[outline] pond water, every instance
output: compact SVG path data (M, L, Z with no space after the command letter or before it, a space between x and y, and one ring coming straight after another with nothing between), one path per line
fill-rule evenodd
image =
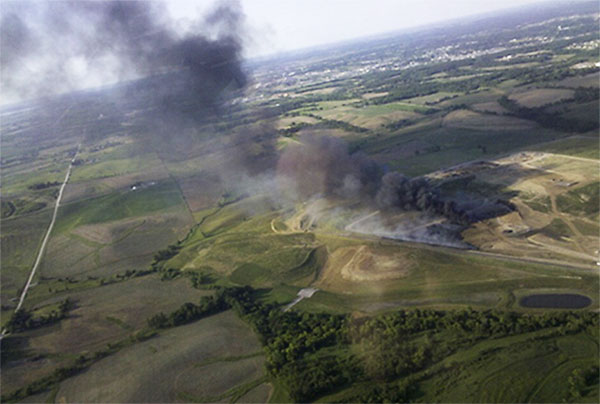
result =
M589 306L593 301L587 296L576 294L536 294L523 297L519 302L521 306L531 308L552 308L575 309L583 308Z

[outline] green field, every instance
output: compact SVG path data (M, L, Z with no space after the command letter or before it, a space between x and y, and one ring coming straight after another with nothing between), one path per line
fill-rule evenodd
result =
M172 181L167 181L133 191L129 189L124 190L90 200L70 203L61 208L57 221L56 232L64 232L70 230L77 226L113 221L144 215L163 210L181 208L184 203L176 183Z
M90 164L85 164L73 170L73 174L71 179L74 183L91 180L90 179L111 177L146 171L161 164L155 153L149 153L120 159L109 159L107 155L107 161L102 161Z
M599 213L600 183L596 182L565 193L557 198L557 207L563 212L578 215L582 214L586 216L593 216Z

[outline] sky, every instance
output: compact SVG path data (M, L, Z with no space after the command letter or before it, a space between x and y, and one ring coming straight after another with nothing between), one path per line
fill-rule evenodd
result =
M200 38L219 43L233 37L242 54L235 53L235 60L263 56L397 31L463 17L553 0L164 0L166 10L143 3L154 0L133 0L118 4L105 0L68 2L53 0L0 0L1 36L0 104L84 88L93 88L139 77L172 65L156 66L148 60L172 46L184 45L189 38L193 42ZM167 42L156 41L158 36Z
M543 0L240 0L245 15L249 33L246 45L246 57L261 56L384 33L472 15L543 2ZM181 20L183 25L189 17L205 12L215 3L210 0L169 0L168 5L169 10L174 17Z

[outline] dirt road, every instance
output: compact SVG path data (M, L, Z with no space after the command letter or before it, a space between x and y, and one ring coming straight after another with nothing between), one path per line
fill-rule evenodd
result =
M56 220L58 210L64 189L70 177L73 165L79 152L81 144L79 144L75 154L71 160L64 180L59 190L59 192L53 212L52 218L42 243L28 279L22 292L17 306L15 312L21 308L41 260L50 235ZM6 334L6 330L2 330L2 335Z

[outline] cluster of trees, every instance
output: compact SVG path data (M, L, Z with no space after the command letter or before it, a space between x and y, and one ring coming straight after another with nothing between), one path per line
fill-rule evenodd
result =
M205 296L201 298L198 304L187 302L174 311L168 314L161 312L147 319L148 327L157 329L174 327L192 322L229 309L237 305L237 298L248 301L248 293L253 289L249 288L217 288L214 296ZM247 290L246 295L242 292Z
M201 289L211 285L214 281L212 277L208 274L204 272L198 272L190 270L184 272L184 275L188 277L192 286L197 289Z
M22 308L14 312L9 319L5 326L6 331L10 333L20 332L31 329L37 328L60 321L68 316L69 311L75 307L74 302L68 298L59 303L58 308L43 316L35 317L33 315L29 310Z
M591 312L549 312L539 315L523 314L495 309L482 311L468 309L445 311L426 309L416 309L409 311L400 311L358 321L353 322L353 342L355 343L366 337L391 333L397 337L404 336L430 330L446 330L453 331L458 335L463 335L471 340L492 337L501 337L536 331L548 328L557 328L557 333L563 335L576 333L598 325L598 314Z
M9 394L3 394L1 400L3 402L18 402L29 396L48 390L62 381L79 373L87 367L85 364L77 362L69 366L59 368L53 371L50 375L35 381L24 387L18 389Z
M277 307L258 304L253 300L251 288L244 288L234 293L232 305L240 315L248 320L260 334L266 347L268 373L287 389L294 401L307 402L344 385L366 382L355 397L345 397L344 401L374 402L393 401L407 401L417 388L417 381L402 384L395 381L401 377L407 377L442 359L456 350L462 344L471 343L475 340L518 334L548 328L555 328L557 334L575 333L598 326L598 313L576 312L546 313L539 316L492 310L485 311L463 310L449 311L421 310L401 311L369 318L352 319L348 316L326 314L283 312ZM453 343L440 343L432 339L410 340L415 335L421 335L424 331L454 335ZM321 355L333 346L348 354L338 355Z
M305 129L341 129L348 132L363 133L368 132L368 129L354 125L344 121L325 119L317 115L311 114L310 113L305 115L319 120L320 122L313 124L302 122L296 124L294 123L288 128L278 130L281 135L289 137Z
M574 370L567 380L569 388L568 396L566 399L567 402L579 402L581 398L585 395L586 390L591 386L598 383L600 375L600 368L596 365L584 370L578 368Z
M356 394L339 401L342 402L384 403L404 403L409 402L415 396L418 391L418 382L414 381L409 378L390 383L366 383L362 385L360 390L358 390Z
M591 87L577 87L574 93L573 100L578 103L583 103L593 101L600 99L600 89Z
M185 303L176 310L167 315L161 312L149 318L147 322L149 327L159 329L173 327L189 323L200 319L223 311L229 308L229 307L224 300L210 296L202 297L198 305L190 302Z
M10 201L1 200L0 204L1 202L1 218L4 219L9 217L13 215L16 211L16 207L14 203Z
M320 396L332 391L336 387L347 385L355 381L357 375L361 370L359 365L354 358L342 358L332 355L315 358L308 358L300 360L296 360L288 363L276 372L270 370L269 372L288 393L294 402L311 402Z
M296 125L293 121L291 126L287 128L281 129L277 132L283 136L290 137L299 132L302 130L314 127L314 125L306 122L301 122L297 124Z
M374 105L378 105L385 104L405 99L429 95L436 93L440 91L440 85L436 82L427 82L423 83L417 82L410 82L404 81L397 87L391 87L389 88L385 87L377 89L384 91L390 90L388 94L384 96L371 99L369 102ZM468 88L472 90L478 87Z
M86 280L78 280L70 277L62 278L58 278L57 281L61 283L53 287L48 287L48 292L57 292L71 289L68 285L75 285L76 289L78 284L82 282L97 281L100 286L104 286L127 280L133 278L148 275L157 272L158 268L149 268L151 269L140 270L132 269L124 271L125 272L115 274L109 277L104 277L88 276ZM42 280L47 280L52 279L42 277Z
M169 245L166 249L160 250L155 253L153 257L153 261L151 264L151 268L156 269L162 268L163 263L173 257L177 255L181 249L180 243L176 243L178 244Z
M222 194L221 197L217 203L219 207L223 207L237 202L249 196L248 195L247 193L235 194L237 193L229 192L227 191Z
M412 125L415 121L407 119L402 119L400 120L395 121L385 124L381 124L381 126L388 130L393 131L400 129L404 127Z
M38 183L28 186L28 189L33 190L40 190L45 189L56 186L60 185L61 183L57 181L53 181L53 182L48 181L44 183Z

